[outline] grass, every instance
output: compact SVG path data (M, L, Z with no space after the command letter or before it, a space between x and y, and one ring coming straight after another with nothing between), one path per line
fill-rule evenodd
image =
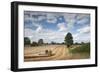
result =
M69 53L71 53L73 58L77 56L79 56L81 58L89 58L90 56L90 43L86 43L79 46L70 48L69 49Z
M84 44L81 44L83 45L76 47L72 49L70 49L70 52L73 53L90 53L90 44L88 43Z

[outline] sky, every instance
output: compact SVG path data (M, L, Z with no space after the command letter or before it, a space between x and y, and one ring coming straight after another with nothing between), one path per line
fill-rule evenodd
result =
M75 42L79 42L77 43L85 42L89 42L90 40L90 14L82 13L69 13L65 12L67 13L59 12L47 12L31 11L24 11L24 37L29 37L32 43L33 41L38 42L39 39L44 39L42 40L46 43L49 43L53 41L54 42L60 43L64 42L64 39L66 35L68 32L72 33L73 39L75 44Z

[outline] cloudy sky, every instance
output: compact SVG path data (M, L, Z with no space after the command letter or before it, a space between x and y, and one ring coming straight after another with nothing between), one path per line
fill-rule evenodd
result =
M43 39L45 43L49 42L47 43L53 42L51 41L57 42L59 43L64 42L64 38L65 36L68 32L72 33L74 41L75 42L89 42L90 40L90 14L74 13L69 13L53 12L45 12L29 11L24 11L24 37L29 37L31 39L31 43L32 41L36 41L36 43L39 39Z

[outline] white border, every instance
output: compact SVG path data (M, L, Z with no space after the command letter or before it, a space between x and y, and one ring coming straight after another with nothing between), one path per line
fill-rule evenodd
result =
M19 10L18 15L18 22L19 20L18 25L18 32L19 30L18 34L19 32L18 36L19 34L18 39L19 37L18 41L19 39L18 46L19 44L18 49L18 68L30 68L43 67L58 66L63 66L67 65L65 66L78 65L91 64L95 64L95 30L94 32L95 28L95 20L94 22L95 18L95 11L91 9L87 9L75 8L67 8L53 7L38 6L31 6L19 5L18 8L18 12ZM91 15L91 25L90 23L91 29L91 57L90 59L86 59L82 60L83 59L79 60L69 60L65 61L67 60L53 61L48 61L34 62L24 62L24 51L23 53L24 49L24 43L23 45L24 41L23 39L24 35L23 36L24 28L24 13L25 9L27 11L41 11L56 12L63 12L78 13L90 13Z

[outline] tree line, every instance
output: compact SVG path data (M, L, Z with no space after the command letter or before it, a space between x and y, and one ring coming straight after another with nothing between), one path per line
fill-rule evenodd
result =
M29 38L28 37L24 37L24 45L26 46L30 45L28 46L38 46L44 44L43 39L39 39L38 42L33 41L32 44Z
M64 42L60 43L59 43L52 41L50 42L52 43L44 43L43 39L39 39L38 42L33 41L32 44L29 38L28 37L24 37L24 45L36 46L45 45L50 45L48 44L57 45L64 45L64 44L68 47L70 47L72 45L77 45L84 44L84 42L79 43L75 42L77 43L72 43L74 42L72 34L69 32L68 32L65 37L64 40Z
M24 45L27 46L35 46L48 45L63 45L64 43L65 42L59 43L52 41L50 42L52 43L44 43L43 39L39 39L38 42L33 41L32 44L29 38L28 37L24 37Z

